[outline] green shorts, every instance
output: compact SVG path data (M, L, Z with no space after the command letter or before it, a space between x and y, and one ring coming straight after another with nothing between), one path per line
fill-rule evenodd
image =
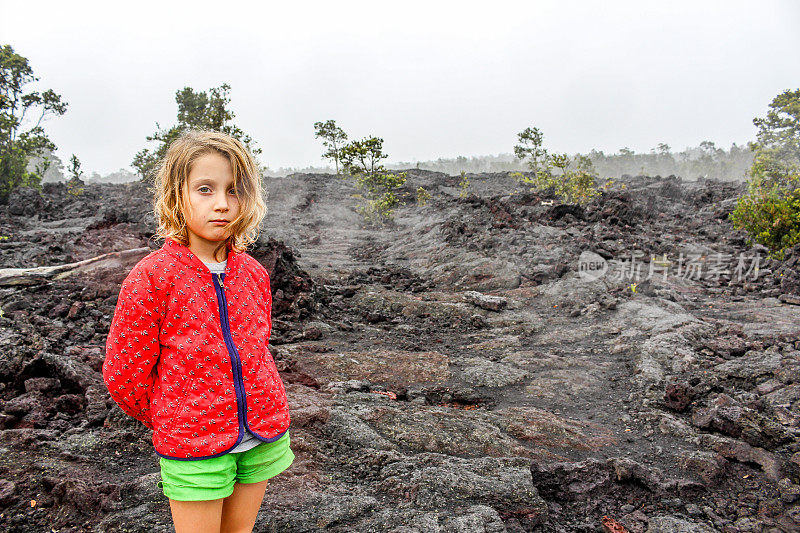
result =
M284 436L271 443L262 443L249 450L237 453L228 453L214 458L195 460L174 460L160 457L161 479L157 484L168 498L180 501L190 501L213 500L227 497L233 494L234 483L256 483L273 477L285 470L293 463L295 457L290 447L290 439L288 429Z

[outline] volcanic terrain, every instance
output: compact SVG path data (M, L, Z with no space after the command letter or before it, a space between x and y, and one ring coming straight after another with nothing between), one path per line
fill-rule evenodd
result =
M751 246L726 218L745 186L727 182L639 176L621 179L584 208L529 191L506 173L469 175L469 191L461 195L460 177L410 169L393 222L377 230L362 223L353 184L336 176L299 174L266 180L268 210L260 240L248 251L271 272L274 331L269 345L290 398L293 466L270 481L255 532L416 532L788 532L800 530L800 245L780 260L768 259L765 247ZM172 532L168 501L156 484L161 477L149 430L122 412L111 399L101 377L105 341L121 282L139 259L158 246L148 190L142 183L83 185L75 182L14 191L0 214L0 530L11 532ZM426 205L417 205L414 192L422 185L432 194ZM609 270L587 272L586 259Z

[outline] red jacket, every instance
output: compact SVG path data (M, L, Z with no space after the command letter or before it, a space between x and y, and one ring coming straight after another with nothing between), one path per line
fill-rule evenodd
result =
M168 237L161 249L153 251L137 264L123 282L107 340L103 376L111 396L123 410L153 430L153 443L157 454L170 459L195 460L224 455L243 439L245 425L257 437L266 442L276 441L289 429L290 418L285 390L267 345L271 330L271 293L268 273L261 264L246 252L236 253L229 244L225 274L212 274L202 261L186 246Z

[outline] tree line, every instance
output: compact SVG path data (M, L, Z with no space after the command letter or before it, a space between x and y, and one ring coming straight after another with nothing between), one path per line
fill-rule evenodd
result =
M598 150L575 154L589 157L600 178L642 175L666 177L672 175L691 180L702 178L726 181L744 181L752 164L754 154L747 145L732 144L729 148L718 148L712 141L703 141L700 145L676 151L663 142L648 152L637 152L625 147L614 153L608 153ZM386 168L394 170L415 169L434 171L456 176L463 171L469 173L502 173L526 170L528 166L511 151L494 155L464 156L415 161L401 161L385 164ZM285 176L292 173L326 173L336 171L333 161L330 166L326 165L296 167L264 168L265 175L273 177ZM664 147L670 149L666 154L662 151Z
M699 177L746 175L748 190L740 199L730 218L735 227L746 230L751 240L768 246L778 258L783 251L800 242L800 89L784 91L774 98L766 115L752 120L758 129L756 140L743 147L734 145L727 151L706 140L697 148L674 154L668 145L660 144L648 154L637 154L626 147L611 156L594 150L587 154L568 155L545 148L543 132L531 126L518 134L513 160L502 163L527 168L527 172L511 172L512 177L534 190L549 192L565 203L586 204L609 188L613 181L604 178L626 174L666 174L677 168L681 174ZM42 178L55 160L60 170L64 164L52 155L56 147L44 130L43 123L47 117L64 115L69 105L52 89L40 91L28 89L37 79L28 60L7 44L0 46L0 203L6 203L13 188L24 186L40 188ZM314 123L315 137L321 139L325 150L323 156L334 164L337 176L352 179L358 190L359 210L367 221L381 225L392 217L392 211L400 202L398 191L406 182L406 173L394 173L382 163L388 156L383 150L383 138L372 136L352 140L333 120ZM255 156L261 152L252 138L234 123L235 114L230 110L230 85L225 84L203 92L186 86L174 94L178 109L176 124L163 128L156 122L156 131L145 139L152 144L135 154L132 163L141 179L149 179L172 141L187 129L209 129L224 132L241 140ZM80 159L73 154L66 169L75 181L82 175ZM421 186L417 191L417 201L422 205L430 196ZM469 182L462 167L461 189L466 192ZM459 158L455 164L466 164L468 160Z

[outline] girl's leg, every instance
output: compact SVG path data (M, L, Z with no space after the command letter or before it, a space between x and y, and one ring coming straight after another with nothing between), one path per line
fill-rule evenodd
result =
M169 499L174 524L177 533L219 533L222 513L223 498L214 500L194 501L180 501Z
M264 497L268 480L255 483L235 483L233 493L228 497L223 499L222 514L220 533L251 533Z

